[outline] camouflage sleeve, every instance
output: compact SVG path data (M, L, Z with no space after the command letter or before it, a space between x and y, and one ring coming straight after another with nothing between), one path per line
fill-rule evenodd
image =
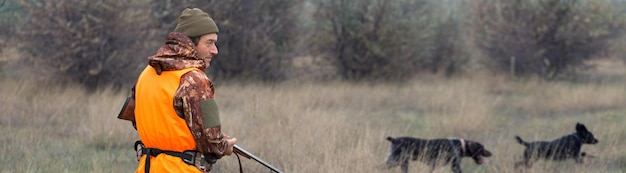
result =
M175 96L175 109L178 115L185 119L190 130L196 141L196 147L199 152L206 154L212 154L218 158L222 157L228 146L225 138L222 138L221 128L220 124L210 127L205 127L205 122L206 116L203 112L201 102L207 100L214 99L214 91L212 83L202 71L198 70L194 70L189 72L181 77L180 85Z

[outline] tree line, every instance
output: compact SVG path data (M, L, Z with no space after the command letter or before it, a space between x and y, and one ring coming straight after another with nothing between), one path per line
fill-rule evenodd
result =
M606 57L625 57L617 46L624 44L624 36L626 3L618 1L550 0L472 0L450 1L428 0L241 0L222 1L166 0L96 0L90 1L72 0L45 1L41 0L14 0L0 3L0 37L6 40L1 47L17 46L24 55L20 60L22 64L47 68L34 68L60 76L59 80L79 83L91 88L104 85L125 86L131 85L139 72L146 64L146 59L163 43L166 33L173 30L179 13L186 7L201 8L212 16L220 28L218 47L220 52L207 72L215 78L277 82L301 77L293 74L299 68L293 63L304 57L316 59L303 66L328 66L332 70L313 71L324 79L403 81L421 73L435 73L447 76L467 74L477 65L495 73L508 73L512 76L537 76L547 80L570 75L588 68L587 62L592 59Z

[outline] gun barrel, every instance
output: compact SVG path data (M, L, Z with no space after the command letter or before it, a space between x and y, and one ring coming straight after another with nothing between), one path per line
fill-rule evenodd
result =
M282 171L269 164L262 160L257 157L239 146L235 144L233 147L234 151L239 154L249 159L252 159L258 162L275 172L279 173L283 173Z

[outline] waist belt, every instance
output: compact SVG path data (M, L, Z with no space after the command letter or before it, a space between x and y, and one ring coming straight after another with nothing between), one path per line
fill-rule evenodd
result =
M161 150L156 148L146 148L144 144L140 141L135 142L135 148L137 152L137 156L138 160L143 155L147 155L144 168L145 173L149 173L150 165L150 156L155 157L160 154L166 154L172 156L181 158L182 161L187 164L195 167L204 172L209 172L211 168L212 164L216 163L216 158L210 155L205 155L196 151L189 150L187 151L181 152L165 150Z

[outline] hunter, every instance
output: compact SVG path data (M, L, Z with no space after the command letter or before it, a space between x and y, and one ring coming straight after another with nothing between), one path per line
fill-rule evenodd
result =
M141 140L135 143L139 164L135 173L150 172L156 173L171 172L183 173L204 172L209 172L216 161L226 155L231 155L237 139L222 133L218 109L215 99L215 90L212 82L203 71L210 66L211 58L219 53L216 44L218 37L218 27L212 18L205 12L197 8L186 8L179 17L175 30L166 36L165 45L159 48L155 55L148 57L148 65L139 76L118 118L131 121Z

